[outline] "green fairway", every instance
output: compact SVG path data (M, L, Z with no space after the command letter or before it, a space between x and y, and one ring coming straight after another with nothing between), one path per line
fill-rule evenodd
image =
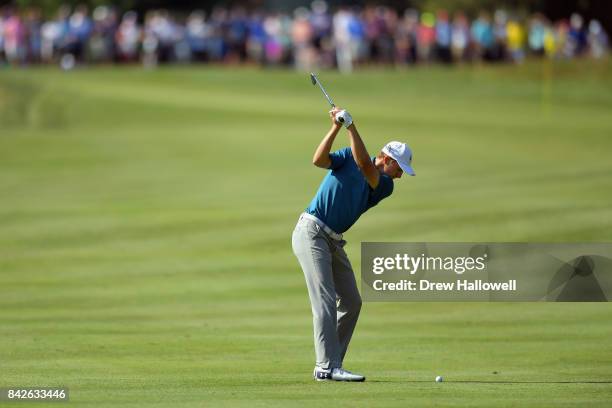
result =
M612 400L612 308L609 303L365 303L345 364L347 369L366 374L368 381L362 384L316 383L311 378L314 358L310 310L304 278L291 249L291 231L325 173L311 164L312 153L329 127L326 102L305 74L285 71L204 67L181 67L152 70L107 67L62 72L53 68L0 69L0 386L67 386L73 406L190 407L213 406L348 406L609 407ZM423 68L412 70L367 70L348 76L323 71L320 77L336 103L349 108L372 156L389 140L404 140L413 148L416 176L397 180L393 196L368 213L347 233L347 251L358 274L361 241L445 242L449 241L612 242L612 63L581 62L495 67ZM348 145L344 129L333 147ZM445 383L434 383L435 375L443 375Z

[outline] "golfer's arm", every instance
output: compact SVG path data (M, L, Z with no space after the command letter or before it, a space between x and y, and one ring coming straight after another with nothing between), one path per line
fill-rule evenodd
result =
M348 127L351 148L353 156L358 166L372 189L374 189L378 186L380 174L378 170L373 163L361 138L354 124Z
M333 125L329 132L328 132L319 145L316 150L313 157L313 164L318 167L324 168L328 169L331 164L331 160L329 156L330 151L336 136L340 130L341 126L337 125Z

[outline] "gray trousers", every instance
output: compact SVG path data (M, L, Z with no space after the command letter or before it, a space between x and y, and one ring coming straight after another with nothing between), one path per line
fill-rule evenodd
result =
M350 262L343 248L346 242L332 239L320 226L311 220L300 217L292 236L292 247L304 273L310 299L313 317L315 353L316 357L316 366L327 369L341 366L358 319L362 303Z

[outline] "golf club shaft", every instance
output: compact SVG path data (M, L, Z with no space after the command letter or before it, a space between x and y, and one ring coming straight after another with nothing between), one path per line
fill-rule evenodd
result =
M320 88L330 105L333 109L335 106L335 105L330 97L327 93L323 86L316 75L314 74L313 73L313 77L316 82L316 83Z

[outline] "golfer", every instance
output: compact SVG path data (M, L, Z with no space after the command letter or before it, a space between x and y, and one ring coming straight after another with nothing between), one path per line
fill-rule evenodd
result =
M313 378L319 381L329 380L342 381L364 381L365 377L343 369L343 361L359 315L362 303L351 264L343 248L346 243L342 236L359 218L362 214L393 193L393 179L402 177L403 172L415 176L411 166L412 154L410 149L405 143L389 142L376 157L370 158L349 112L335 107L330 113L332 126L315 151L312 163L319 167L329 169L314 198L299 219L292 236L292 247L304 273L312 309L316 360ZM343 124L347 128L350 141L350 147L329 153L334 141Z

